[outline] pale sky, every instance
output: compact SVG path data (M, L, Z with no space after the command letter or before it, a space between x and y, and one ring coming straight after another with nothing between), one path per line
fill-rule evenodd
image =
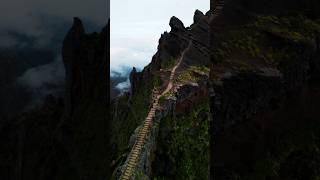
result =
M130 0L111 0L110 12L111 26L111 71L121 71L124 66L143 68L145 66L150 62L152 57L156 52L159 38L164 31L170 31L169 21L172 16L176 16L183 22L186 27L191 25L193 21L193 16L196 9L198 9L205 13L210 9L210 0Z

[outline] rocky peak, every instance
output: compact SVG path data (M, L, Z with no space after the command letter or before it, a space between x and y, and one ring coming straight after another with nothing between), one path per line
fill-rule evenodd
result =
M107 95L108 94L107 85L109 70L107 59L109 50L108 46L109 36L108 30L109 26L108 24L100 33L86 34L80 18L74 18L74 22L72 27L65 38L63 43L62 54L66 72L66 93L65 97L66 101L66 113L69 117L76 111L77 107L85 101L92 100L89 102L97 102L106 103Z
M131 86L130 90L131 89L130 95L133 96L138 90L139 86L141 86L140 81L141 83L141 76L142 74L137 72L136 68L134 66L130 74L129 78Z
M85 30L81 20L78 17L74 17L73 22L72 28L70 30L67 35L66 40L67 38L71 39L70 38L74 39L78 39L85 34Z
M201 11L197 9L194 14L194 19L193 17L194 23L198 23L201 19L201 18L206 15L202 14L204 13L202 12Z
M173 31L178 31L182 30L181 31L185 30L185 27L182 21L176 17L174 16L170 19L170 23L169 24Z
M130 77L129 77L132 84L133 78L133 77L137 72L135 67L134 66L130 74Z

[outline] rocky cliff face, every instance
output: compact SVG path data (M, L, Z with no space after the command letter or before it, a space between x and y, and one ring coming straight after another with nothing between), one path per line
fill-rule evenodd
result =
M213 92L210 102L212 121L210 134L212 138L211 143L211 170L214 174L214 179L256 178L261 179L284 179L290 177L287 170L285 174L282 170L289 167L296 173L294 177L309 178L298 173L295 169L302 168L296 164L285 164L293 158L287 154L297 151L302 154L309 152L299 140L292 140L300 135L290 132L293 130L299 132L301 136L307 136L311 144L316 144L303 128L310 125L309 118L314 120L320 115L315 115L311 109L315 109L316 100L307 105L303 102L292 100L291 98L300 99L302 90L308 87L308 82L318 78L318 73L315 73L319 63L318 49L319 26L315 11L319 6L309 8L313 13L302 11L304 7L309 6L311 2L290 2L290 7L285 7L286 1L280 1L276 3L270 2L263 8L258 2L240 1L231 1L225 1L225 7L221 16L211 23L211 39L212 53L211 57L213 64L210 71L210 82ZM314 129L309 131L315 132L319 124L318 120L313 122ZM293 117L294 111L300 111L299 118ZM285 148L276 146L288 143L293 143ZM316 171L316 167L310 167L309 171ZM318 177L317 173L311 173L313 177ZM287 13L294 9L296 13ZM278 138L282 140L270 141ZM278 173L273 175L271 171ZM278 11L282 11L281 16ZM292 112L287 111L291 108Z
M215 128L224 129L224 126L228 126L233 124L237 121L246 119L261 109L271 106L275 106L279 98L283 96L287 92L302 87L307 80L319 77L314 69L318 69L319 60L318 51L319 25L314 21L300 14L283 16L269 16L265 15L251 16L250 21L243 22L235 27L232 26L235 14L231 13L228 7L232 9L233 1L226 3L226 9L221 18L211 24L212 28L216 30L212 35L213 52L211 58L214 64L211 68L210 74L212 86L215 91L215 98L213 104L213 109L215 113ZM224 24L218 23L223 20Z
M209 29L208 22L208 17L198 10L194 14L194 23L190 27L186 28L182 22L176 17L171 17L169 24L171 28L170 33L166 32L162 34L159 40L158 50L153 57L151 63L147 66L146 66L142 72L137 72L133 70L130 76L132 91L133 95L139 88L137 87L142 87L141 83L146 84L151 84L154 76L160 76L163 81L166 81L166 77L168 68L172 67L175 62L185 48L187 48L189 41L193 40L194 44L193 45L188 53L188 57L183 60L183 64L187 66L198 65L209 65L208 50L209 41L208 34ZM187 68L183 66L180 68L184 69Z
M104 28L101 33L86 34L82 23L79 19L75 18L74 23L71 29L64 40L63 45L62 53L66 71L66 89L67 87L66 101L67 115L70 116L77 110L78 106L82 104L86 101L101 103L107 104L107 96L109 96L107 83L109 80L109 64L107 61L107 55L109 51L109 44L106 43L109 35L108 32L108 27Z
M63 60L65 64L66 74L66 95L65 100L57 99L52 96L48 96L46 101L42 107L23 114L11 119L0 127L0 138L4 144L0 150L1 154L0 179L101 179L111 176L108 167L110 159L109 158L108 110L109 100L109 71L108 67L109 51L109 25L104 28L101 33L86 34L83 25L79 19L75 17L73 26L65 38L63 46Z
M185 51L184 55L181 60L181 64L176 71L173 90L162 97L161 101L162 105L160 110L156 112L155 123L149 135L143 148L142 157L139 161L138 168L135 172L136 177L157 177L183 171L184 167L169 172L159 171L161 169L175 168L175 162L168 160L166 164L168 167L164 168L160 162L160 157L165 156L164 149L175 150L175 147L168 147L162 146L164 141L171 136L166 136L160 139L161 146L158 143L158 132L170 127L174 121L168 118L168 123L164 124L161 121L166 118L178 116L177 121L190 111L193 108L204 103L208 96L207 79L209 75L209 66L210 62L208 48L208 33L209 29L208 22L208 16L197 10L194 16L194 22L190 27L186 27L177 17L172 17L169 22L172 31L163 33L159 41L158 50L153 57L151 63L138 73L134 67L130 75L131 89L129 97L123 96L118 99L114 105L113 115L115 128L115 132L121 132L124 134L121 138L122 142L116 141L114 146L117 146L122 157L116 156L114 163L115 167L118 166L115 176L117 176L125 159L126 155L132 146L134 139L137 135L139 127L146 117L146 113L141 113L142 111L148 112L154 90L161 93L167 86L171 70L181 57L183 51ZM185 161L192 150L196 153L195 149L190 150L184 149ZM198 168L206 171L206 165L203 164ZM206 146L205 140L198 144ZM194 140L189 146L196 146ZM203 153L208 149L204 149L199 150ZM206 177L205 173L200 177ZM127 147L125 151L121 150Z
M310 8L308 12L301 10L314 2L292 2L289 7L284 6L287 2L266 2L268 8L264 9L257 2L225 0L225 7L220 16L209 22L210 17L214 14L210 11L205 15L199 11L195 12L193 25L186 27L174 16L170 21L171 31L162 35L159 43L158 50L151 62L142 72L138 72L134 69L130 77L132 85L131 95L120 100L127 103L128 110L136 114L137 98L144 91L154 87L161 92L167 83L168 71L172 66L171 59L175 59L192 39L191 48L187 51L182 64L178 69L173 91L164 96L162 107L154 120L159 123L149 136L142 157L139 161L137 173L139 177L150 177L174 179L199 178L208 178L208 165L204 162L210 162L210 171L214 172L210 178L219 179L280 179L291 177L290 170L300 177L305 177L296 170L304 167L296 164L303 157L310 159L308 153L317 156L316 149L306 149L298 139L308 135L311 144L319 147L312 137L319 125L318 120L313 123L312 133L307 132L309 125L310 119L314 120L317 116L314 111L317 101L310 101L311 115L302 110L306 103L300 101L302 92L310 80L318 79L319 57L319 22L316 11L317 7ZM288 112L290 108L303 112L299 117L299 121ZM115 162L115 166L122 164L131 146L123 152L121 159ZM307 170L312 172L310 177L317 177L317 164ZM135 127L146 117L141 112L136 118ZM290 98L298 98L294 107L290 105ZM129 144L130 136L123 141L122 148ZM128 128L127 134L135 133L134 128ZM210 52L207 40L210 32ZM130 118L123 118L123 123L128 123ZM146 102L152 101L149 93ZM291 128L301 133L291 133ZM210 147L210 157L205 155ZM293 143L284 148L280 145ZM209 70L205 69L210 65L210 74L208 79ZM275 143L271 142L276 139L280 139ZM154 82L158 77L161 81ZM122 107L118 102L118 109ZM207 61L210 55L211 62ZM131 140L136 136L132 135Z

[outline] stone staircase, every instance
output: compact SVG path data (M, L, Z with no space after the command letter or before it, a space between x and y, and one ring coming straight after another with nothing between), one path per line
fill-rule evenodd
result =
M138 160L145 142L146 137L148 133L149 133L152 126L154 116L156 111L159 106L159 101L160 97L164 95L170 91L172 89L173 85L173 81L176 70L180 65L183 58L185 54L190 48L192 44L191 40L188 47L182 52L182 53L179 59L178 58L178 62L173 68L170 75L169 82L166 89L163 91L161 95L155 94L154 95L154 101L150 110L144 122L142 127L139 131L137 138L124 166L124 168L121 174L119 179L122 180L129 180L134 176L137 165Z
M143 147L144 142L147 134L148 133L150 128L152 125L152 120L155 115L155 112L158 106L159 95L155 100L152 107L147 116L142 127L139 132L135 143L132 149L130 155L129 153L127 164L126 162L125 168L121 176L120 177L121 180L129 180L134 174L134 173L139 156Z
M170 75L169 82L166 89L160 94L162 95L155 94L154 99L154 101L150 110L144 122L142 127L139 131L137 138L133 147L124 165L119 179L122 180L130 180L134 178L136 167L137 169L137 163L145 142L147 134L149 133L153 123L153 118L155 117L155 113L156 111L159 107L159 101L160 97L164 95L170 91L172 89L173 85L173 80L175 73L176 70L179 66L186 52L190 49L191 45L193 45L197 48L203 47L200 51L208 55L209 51L204 44L192 38L190 39L192 40L188 39L189 43L188 47L184 50L179 59L177 64L176 64L172 70ZM211 21L215 18L220 15L223 9L224 5L224 0L219 0L216 6L213 11L213 15L210 17L209 21Z

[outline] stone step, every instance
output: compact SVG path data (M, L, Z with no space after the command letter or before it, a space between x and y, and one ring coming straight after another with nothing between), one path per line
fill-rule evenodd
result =
M140 132L142 133L143 132L147 132L147 129L142 129Z
M124 176L120 179L126 180L129 180L129 176Z
M133 168L131 167L127 167L127 170L130 172L132 172Z
M142 138L138 140L137 143L143 143L144 142L144 138Z
M129 178L130 174L128 173L123 174L126 176L122 177L124 178L122 179L129 180Z
M129 165L134 166L137 165L133 162L129 161L128 164Z
M133 152L131 156L131 161L135 162L136 159L138 154L136 153L138 152Z
M144 138L144 137L147 133L147 131L141 132L141 135L138 137L143 138Z
M143 125L145 126L143 127L147 132L149 129L150 124L151 126L151 120L145 121L147 123Z

